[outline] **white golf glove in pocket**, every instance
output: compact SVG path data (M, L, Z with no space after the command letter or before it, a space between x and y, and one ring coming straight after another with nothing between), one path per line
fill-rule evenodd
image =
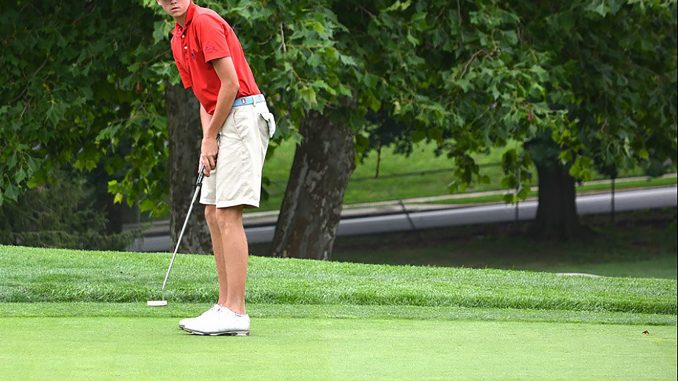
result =
M271 138L274 136L276 129L276 125L275 120L273 114L269 112L264 112L266 113L260 113L259 116L266 122L268 129L269 134L269 138Z

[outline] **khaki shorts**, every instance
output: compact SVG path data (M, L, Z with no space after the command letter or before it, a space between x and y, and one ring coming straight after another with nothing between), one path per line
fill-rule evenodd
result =
M219 147L216 166L209 176L204 178L202 185L200 203L207 205L214 205L218 208L223 208L241 205L253 208L259 207L261 188L262 171L269 140L269 130L266 120L260 115L270 115L265 101L255 104L233 107L217 138Z

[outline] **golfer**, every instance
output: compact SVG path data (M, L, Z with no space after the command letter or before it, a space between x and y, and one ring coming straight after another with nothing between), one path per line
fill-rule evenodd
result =
M179 326L190 333L202 335L249 335L250 321L245 308L245 290L248 265L248 245L242 222L243 208L259 206L262 169L269 138L274 133L275 123L259 90L237 37L227 22L212 10L198 6L190 0L157 0L158 4L176 21L171 42L171 49L184 87L192 89L200 104L200 117L202 128L202 140L199 162L205 176L199 201L205 205L205 214L211 236L218 277L219 297L217 304L199 316L181 320Z

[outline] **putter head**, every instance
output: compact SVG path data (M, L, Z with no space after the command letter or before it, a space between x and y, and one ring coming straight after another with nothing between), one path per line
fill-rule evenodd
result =
M147 301L147 306L152 307L158 307L167 306L167 301L165 300L151 300Z

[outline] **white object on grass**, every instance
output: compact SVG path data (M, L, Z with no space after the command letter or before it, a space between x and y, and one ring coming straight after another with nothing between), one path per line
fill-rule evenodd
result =
M167 301L165 300L151 300L147 301L147 306L155 307L166 306L167 306Z
M557 273L557 275L566 276L576 276L589 277L596 278L601 276L599 275L591 274L587 273L569 272L565 273Z

